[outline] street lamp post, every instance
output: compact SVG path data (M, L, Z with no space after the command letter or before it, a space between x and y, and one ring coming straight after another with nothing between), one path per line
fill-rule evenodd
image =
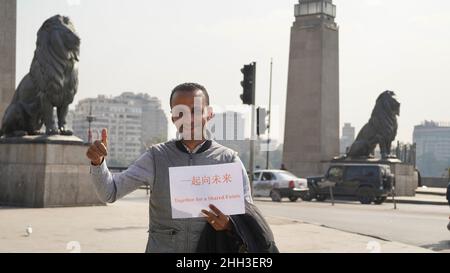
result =
M91 125L94 120L95 122L95 118L92 114L92 105L90 102L90 107L89 114L86 118L86 121L87 119L89 125L88 128L88 143L92 144L90 143L94 142L92 140L92 134Z
M272 108L271 109L272 103L272 95L273 75L273 59L271 59L270 70L270 78L269 97L269 109L268 113L269 117L268 127L267 125L268 132L266 158L266 169L269 169L269 163L270 155L269 157L271 141L270 137L271 137L270 133L271 128L271 124Z

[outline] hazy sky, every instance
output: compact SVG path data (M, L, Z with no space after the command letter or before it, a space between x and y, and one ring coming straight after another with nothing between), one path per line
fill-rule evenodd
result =
M226 1L208 0L127 0L18 0L17 81L21 79L28 71L35 47L36 32L45 19L56 14L69 15L73 21L82 39L80 66L80 85L76 101L99 94L117 95L125 91L146 92L161 99L167 114L170 89L179 83L189 81L201 82L210 90L212 103L224 107L230 105L240 105L242 75L239 71L244 64L254 61L258 62L257 76L257 104L264 105L268 103L270 57L274 57L274 95L273 104L279 106L281 115L273 118L279 125L274 134L279 138L283 137L290 31L294 18L293 7L297 0L230 0ZM425 120L450 121L450 15L450 0L334 0L337 7L337 22L340 27L340 73L341 123L350 122L359 130L368 120L377 96L386 89L395 90L402 105L398 139L411 142L413 126Z

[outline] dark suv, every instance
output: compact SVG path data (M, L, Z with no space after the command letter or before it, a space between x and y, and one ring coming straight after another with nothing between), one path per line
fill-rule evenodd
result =
M333 195L337 197L355 197L363 204L370 204L373 202L376 204L381 204L386 200L388 195L391 191L394 184L394 177L390 170L389 165L379 164L363 164L341 163L333 163L328 170L325 177L312 177L308 179L309 195L306 201L311 200L314 198L318 201L323 201L330 197L330 187L331 185Z

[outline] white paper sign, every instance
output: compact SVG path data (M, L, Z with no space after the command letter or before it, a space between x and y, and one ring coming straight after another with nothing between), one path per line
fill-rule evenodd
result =
M242 164L238 163L229 163L227 164L198 166L180 167L175 167L169 168L170 187L172 214L172 219L206 217L201 213L201 209L210 210L208 205L213 204L226 215L236 215L245 213Z

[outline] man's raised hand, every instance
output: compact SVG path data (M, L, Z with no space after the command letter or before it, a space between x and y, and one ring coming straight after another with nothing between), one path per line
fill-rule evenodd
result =
M107 129L102 129L102 134L101 141L99 140L95 141L89 148L86 155L90 159L92 164L96 166L98 166L102 164L105 156L107 156Z

